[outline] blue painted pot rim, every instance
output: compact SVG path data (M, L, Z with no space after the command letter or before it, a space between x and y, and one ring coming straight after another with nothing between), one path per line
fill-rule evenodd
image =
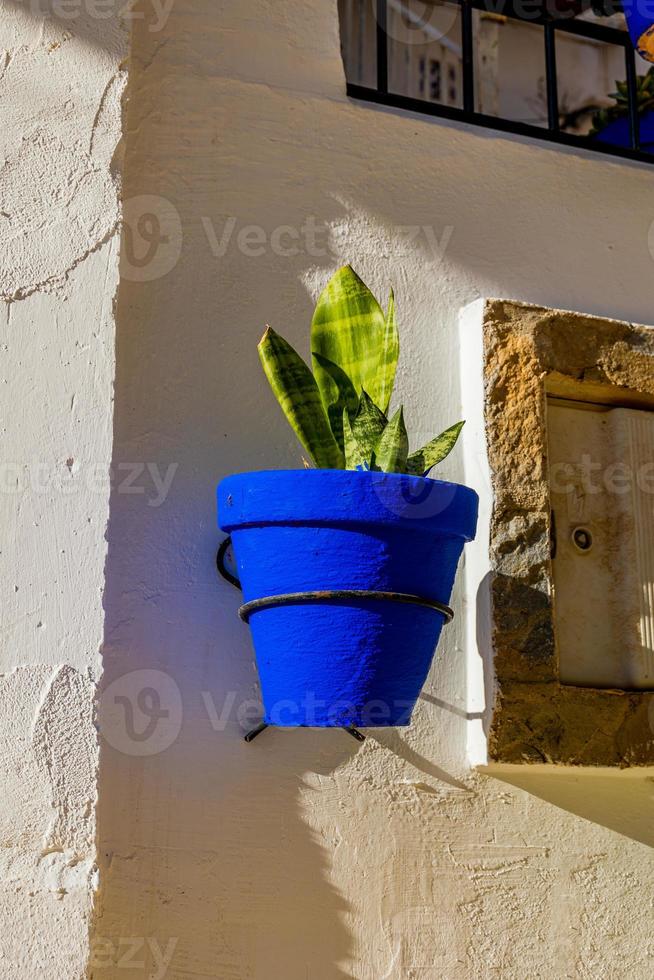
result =
M478 497L474 490L460 484L407 474L317 469L297 470L269 470L235 474L224 478L217 487L219 526L228 533L242 528L280 524L325 526L332 525L395 525L406 523L407 529L419 529L434 534L447 534L469 541L475 537Z

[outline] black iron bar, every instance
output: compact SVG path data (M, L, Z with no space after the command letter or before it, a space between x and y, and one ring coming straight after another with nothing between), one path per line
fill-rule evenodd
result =
M604 43L623 46L630 43L628 32L593 22L570 19L556 19L556 30ZM538 24L538 20L534 21L529 20Z
M388 93L388 42L387 23L388 11L387 0L376 0L376 47L377 69L377 90L381 93Z
M556 42L555 27L552 21L547 21L544 26L545 57L548 121L549 131L558 132L560 128L559 121L557 68L556 59Z
M241 585L240 581L227 567L225 560L227 552L231 546L231 536L224 539L219 548L217 553L216 560L217 568L219 573L224 579L237 588L241 590Z
M633 50L630 45L625 47L626 80L628 92L629 112L631 143L633 150L638 151L640 148L640 125L638 109L638 95L637 76L635 62L635 55Z
M247 623L251 614L269 608L286 605L333 603L345 604L372 601L394 602L426 608L439 613L443 618L445 623L451 622L454 616L453 610L445 604L432 599L410 594L389 591L353 589L310 591L271 595L252 600L242 605L238 611L239 617Z
M262 722L260 724L250 731L244 736L244 741L248 743L252 742L256 737L269 727L268 723Z
M473 8L470 0L462 0L461 5L462 64L463 78L463 110L468 113L474 112L475 108L474 85L474 53L473 22Z
M626 31L589 21L575 19L570 16L562 16L555 20L557 30L608 43L623 45L629 43L629 36ZM546 12L540 12L528 5L529 17L521 17L517 9L519 5L508 0L468 0L475 9L495 14L505 16L511 19L542 26L552 19ZM465 0L453 0L462 4ZM520 6L525 7L524 2Z

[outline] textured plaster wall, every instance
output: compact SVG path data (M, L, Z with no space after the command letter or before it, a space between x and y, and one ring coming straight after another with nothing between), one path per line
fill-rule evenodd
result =
M101 22L83 14L61 21L46 4L6 2L0 4L0 553L2 628L0 670L0 975L6 980L82 978L89 955L88 931L96 876L95 809L98 751L93 716L95 687L101 668L103 566L105 561L115 336L112 302L118 279L118 180L111 163L121 132L120 96L127 37L114 12Z
M124 241L117 352L114 464L142 461L174 475L164 499L155 507L151 488L112 496L105 601L106 701L119 694L132 735L120 730L120 710L107 721L100 765L100 886L93 977L241 980L410 980L472 978L649 978L652 974L650 852L646 844L653 783L587 776L519 788L520 777L471 774L466 761L466 656L474 657L474 637L466 636L462 589L453 597L459 616L447 633L410 730L376 732L361 746L341 732L269 731L247 746L237 708L257 693L249 633L236 617L238 595L215 577L214 483L231 470L298 465L299 453L262 378L254 346L267 320L308 354L308 322L315 293L336 265L351 259L380 293L394 280L401 319L403 350L398 385L416 441L460 417L458 310L483 294L646 321L651 320L652 259L647 245L654 204L652 171L349 103L344 94L335 1L187 0L175 4L162 30L135 23L127 130L126 195L151 216L134 222ZM457 452L442 472L457 479L464 472Z

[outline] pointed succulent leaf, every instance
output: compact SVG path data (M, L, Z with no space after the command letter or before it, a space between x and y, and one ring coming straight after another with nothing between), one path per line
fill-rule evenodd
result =
M420 450L413 453L407 459L407 472L416 475L426 476L430 469L445 459L456 443L465 421L460 421L447 429L428 443Z
M397 473L406 471L408 451L408 438L403 416L403 410L401 406L388 423L381 435L375 448L375 464L381 471Z
M382 411L387 414L393 390L399 353L399 337L395 317L395 303L394 292L391 287L389 298L388 307L385 319L385 330L378 374L379 388L378 403Z
M332 361L315 352L312 355L315 372L317 366L319 370L329 376L333 383L328 393L325 387L321 392L323 403L328 415L330 427L340 448L344 450L343 417L343 411L347 410L349 416L353 417L357 412L359 401L359 397L351 381L342 369Z
M311 350L338 365L351 381L358 394L364 387L377 405L384 405L391 389L397 360L394 324L394 317L389 328L381 307L370 290L350 266L345 266L332 277L318 299L311 326ZM324 402L327 407L337 401L334 378L314 359L314 372Z
M388 420L385 415L373 402L364 388L361 392L358 411L352 424L352 431L362 451L372 466L374 449L381 435L388 424Z
M353 432L347 409L343 409L342 423L344 440L345 462L345 468L349 470L355 470L361 468L370 469L370 460L363 451L356 438Z
M307 365L291 346L268 326L258 346L259 354L263 368L273 391L288 421L305 449L320 468L343 468L344 459L331 431L316 382Z

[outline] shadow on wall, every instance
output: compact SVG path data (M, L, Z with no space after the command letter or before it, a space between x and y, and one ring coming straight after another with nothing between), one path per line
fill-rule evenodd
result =
M348 905L330 881L325 849L299 815L303 774L309 770L325 777L357 753L357 744L342 732L268 732L250 746L241 737L258 696L249 631L236 617L238 597L216 575L215 484L226 471L298 463L291 435L279 453L279 428L260 373L255 343L268 316L288 335L311 320L311 303L299 281L307 269L307 252L287 257L288 235L258 259L261 215L248 201L249 189L262 177L245 153L240 177L233 186L224 128L236 133L245 124L209 109L221 100L201 76L186 73L170 81L137 65L139 56L158 44L142 28L136 30L124 181L127 216L118 302L113 475L106 570L104 672L99 718L102 735L98 817L100 876L90 975L94 978L178 977L346 980L352 975L339 966L352 956L351 937L344 923ZM306 225L307 215L292 203L290 173L266 216L266 228ZM220 14L208 3L200 24L212 25ZM330 201L319 222L334 221L340 208ZM141 125L161 98L168 111ZM330 267L333 255L327 249L319 264ZM196 105L207 107L207 115L193 113Z
M535 765L491 765L480 770L490 776L518 788L565 811L651 847L654 847L654 828L652 818L654 806L654 782L646 770L615 771L604 769L595 770Z
M312 163L313 149L301 129L279 140L289 119L289 105L270 93L270 134L252 137L249 99L234 113L225 112L225 80L211 76L223 45L216 6L208 0L180 27L167 31L166 61L155 59L161 43L137 25L130 83L124 175L125 222L117 319L113 476L106 566L104 672L99 718L102 735L98 813L100 872L91 977L130 980L131 957L156 977L168 957L174 977L348 980L345 964L354 957L347 903L334 882L332 861L336 845L301 819L303 773L327 779L361 749L343 732L267 732L249 746L241 739L258 694L249 632L236 615L238 597L216 574L217 531L213 488L222 475L237 470L300 465L299 452L272 399L260 369L255 345L268 319L306 356L312 304L303 285L308 274L322 283L337 262L332 241L347 213L334 194L350 181ZM353 232L351 249L372 281L384 282L392 262L376 255L375 230L361 226ZM466 787L390 732L379 739L380 744L459 792ZM398 227L419 218L423 204L416 198L411 213L400 203L393 219ZM463 675L450 667L448 698L463 697ZM208 32L217 48L205 62L201 56ZM400 289L417 272L399 264ZM463 752L464 721L452 719ZM450 383L447 399L457 402L456 381ZM418 267L431 259L416 248ZM353 187L365 181L366 163Z

